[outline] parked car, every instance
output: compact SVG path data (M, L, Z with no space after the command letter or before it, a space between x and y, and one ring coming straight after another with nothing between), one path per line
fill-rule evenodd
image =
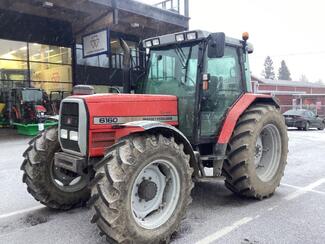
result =
M283 114L285 118L286 125L289 127L296 127L300 130L304 130L306 131L310 129L311 128L316 128L319 130L324 130L325 126L325 120L321 118L313 112L308 110L302 109L298 109L294 110L289 110L287 111Z

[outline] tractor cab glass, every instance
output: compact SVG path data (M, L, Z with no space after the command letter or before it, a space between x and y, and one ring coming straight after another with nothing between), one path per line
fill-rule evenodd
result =
M148 72L146 80L141 85L137 92L147 94L163 94L174 95L178 97L179 115L179 126L181 130L187 137L191 138L193 129L194 117L194 109L196 88L198 59L198 43L190 43L192 44L173 45L157 49L151 49L148 65Z
M26 102L30 102L41 103L43 95L42 91L40 90L35 90L32 89L28 90L22 90L22 101Z
M209 38L194 42L186 42L182 41L166 46L151 47L147 64L148 66L147 75L138 88L136 93L151 94L163 94L174 95L178 97L178 111L179 129L193 142L193 140L199 132L199 140L206 138L213 140L217 134L227 110L238 98L243 91L242 81L243 81L240 55L242 55L242 51L240 47L230 46L225 44L225 37L224 33L214 33ZM204 86L203 73L209 78L207 87ZM195 124L195 118L199 119L198 128ZM197 103L195 99L200 99ZM196 110L199 114L194 114ZM203 84L197 85L198 82ZM195 109L197 105L199 109Z
M227 109L235 102L243 91L241 66L239 56L239 48L229 46L224 47L224 55L221 57L214 57L210 58L209 55L205 55L204 73L209 74L209 87L207 91L203 91L201 105L201 136L205 137L208 136L216 136L217 133Z

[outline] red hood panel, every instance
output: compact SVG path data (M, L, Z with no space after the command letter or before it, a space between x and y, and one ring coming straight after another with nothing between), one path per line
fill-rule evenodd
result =
M90 129L101 129L110 127L115 124L121 124L137 120L149 120L160 121L173 124L177 123L177 96L157 95L149 95L127 94L97 94L99 95L82 96L87 105L90 117Z
M160 100L167 101L173 101L178 98L175 97L177 96L165 95L150 95L144 94L146 95L140 94L94 94L96 95L77 96L75 97L80 97L84 99L87 102L96 103L101 102L99 103L106 102L125 102L144 101L162 101Z

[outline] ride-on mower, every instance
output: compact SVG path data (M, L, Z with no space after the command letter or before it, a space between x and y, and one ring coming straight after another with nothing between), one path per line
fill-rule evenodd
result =
M226 187L239 196L261 199L270 197L280 183L286 164L288 148L288 138L284 119L280 113L278 104L271 96L251 94L251 89L248 56L253 50L251 45L247 42L248 34L243 34L243 41L226 37L224 33L210 33L202 31L190 31L161 36L144 40L143 44L147 51L147 71L144 79L136 84L135 94L108 94L71 96L62 101L60 111L59 126L47 130L33 139L24 155L25 159L21 168L24 172L23 179L34 198L50 208L61 209L69 209L87 202L95 210L91 222L96 223L100 231L110 243L168 243L172 234L177 231L188 206L191 202L191 193L193 182L224 177ZM212 168L213 174L207 174L207 168Z

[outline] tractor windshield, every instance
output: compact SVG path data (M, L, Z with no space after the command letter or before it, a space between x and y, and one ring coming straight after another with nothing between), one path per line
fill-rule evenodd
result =
M146 79L141 83L137 90L137 93L148 94L159 94L174 95L178 97L180 114L179 115L180 128L186 136L191 137L192 133L194 114L195 91L197 76L198 52L198 43L192 43L190 44L184 44L181 46L177 44L166 47L162 47L158 49L152 49L150 52L150 56L148 62L148 71Z
M31 102L40 103L42 99L43 94L42 91L38 90L23 90L22 93L22 100L25 102Z

